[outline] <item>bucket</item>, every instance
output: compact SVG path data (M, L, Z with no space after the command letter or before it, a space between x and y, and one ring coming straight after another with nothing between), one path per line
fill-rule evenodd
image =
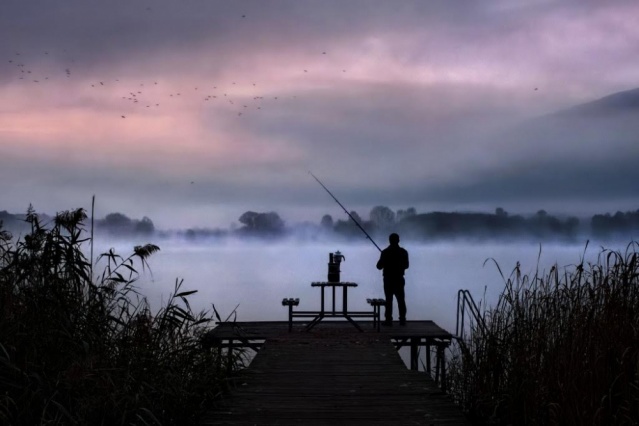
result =
M328 263L328 282L334 283L339 282L340 282L340 267L339 263Z

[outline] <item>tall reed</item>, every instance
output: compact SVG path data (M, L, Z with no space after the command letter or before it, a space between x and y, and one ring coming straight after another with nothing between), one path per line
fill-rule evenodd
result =
M134 284L139 277L138 268L148 268L148 258L160 248L151 244L135 247L131 256L123 257L111 250L99 256L97 263L104 266L102 274L92 280L92 266L83 253L82 244L90 241L84 235L85 210L80 209L58 213L52 224L44 225L30 206L26 219L31 226L31 232L16 242L0 228L0 424L23 425L169 425L196 424L198 417L225 388L229 370L221 367L218 351L204 348L201 343L202 336L211 328L212 318L207 312L193 313L187 298L196 291L182 291L182 281L176 280L174 294L155 312L137 292Z
M519 263L505 281L505 287L495 307L483 310L485 331L475 327L470 336L455 352L450 364L452 395L478 424L521 425L639 425L639 262L636 243L630 243L624 252L602 249L595 263L581 261L578 265L562 269L555 265L546 273L536 273L532 276L522 274Z

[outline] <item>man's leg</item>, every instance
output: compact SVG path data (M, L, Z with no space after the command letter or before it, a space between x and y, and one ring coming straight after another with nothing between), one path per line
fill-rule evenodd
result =
M403 278L397 283L395 291L395 295L397 299L398 304L399 318L400 324L405 324L406 320L406 312L405 295L404 288L405 282Z
M385 323L392 323L393 309L393 292L392 285L385 280L384 284L385 302Z

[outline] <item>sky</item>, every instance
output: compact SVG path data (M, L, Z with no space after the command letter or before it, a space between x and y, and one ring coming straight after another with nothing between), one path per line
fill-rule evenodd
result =
M29 204L45 214L90 205L95 194L97 217L118 211L135 218L150 217L159 228L229 227L246 211L276 211L288 223L307 220L318 224L324 213L343 220L347 216L307 172L312 171L347 208L366 218L372 206L385 205L395 210L414 207L419 211L494 211L497 206L516 213L588 214L639 209L639 154L636 91L621 108L598 107L593 116L568 108L639 87L639 2L575 0L402 1L354 0L226 0L2 0L0 7L0 210L23 213Z

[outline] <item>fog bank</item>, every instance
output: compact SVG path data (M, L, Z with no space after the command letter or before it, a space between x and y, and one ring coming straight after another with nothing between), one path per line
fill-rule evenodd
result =
M355 310L367 310L366 298L383 297L382 276L375 266L379 253L372 244L338 243L304 243L282 242L264 243L229 240L222 244L190 244L174 241L162 241L160 252L149 258L151 270L146 272L137 283L141 294L147 297L154 311L173 291L176 279L184 281L182 290L199 290L189 300L195 310L210 310L213 303L223 319L238 305L235 318L239 321L286 320L287 314L280 301L287 296L300 298L300 310L314 310L320 307L320 289L310 287L312 281L326 281L328 254L339 250L347 257L341 266L341 280L359 283L358 287L349 291L349 308ZM524 274L547 271L555 264L562 268L579 263L585 253L585 261L595 261L601 249L597 244L590 243L587 249L584 243L568 244L502 243L469 244L462 242L427 244L401 243L410 253L410 267L406 272L406 296L409 320L432 320L454 333L457 290L469 289L476 300L493 305L504 286L497 264L507 279L518 261ZM130 254L133 244L118 242L114 248L123 255ZM96 242L95 254L109 247L108 242ZM609 249L625 249L625 244L620 244Z

